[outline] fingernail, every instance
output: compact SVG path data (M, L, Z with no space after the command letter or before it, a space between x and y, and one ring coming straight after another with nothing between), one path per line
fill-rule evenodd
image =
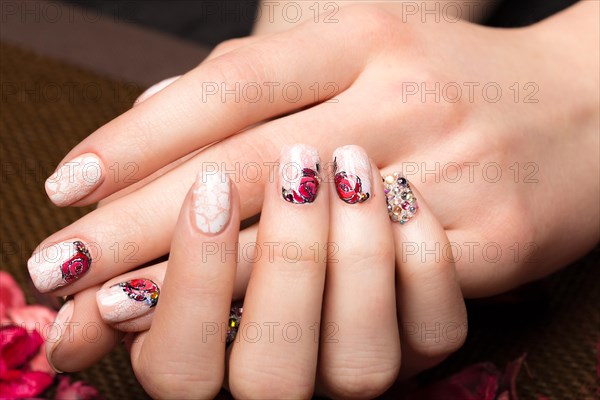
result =
M59 167L46 181L45 186L47 194L53 203L59 206L67 206L83 198L92 192L104 179L102 162L95 154L87 153L75 158Z
M320 171L320 159L317 150L310 146L302 144L298 144L291 146L286 146L281 150L279 173L283 199L291 203L298 204L312 203L316 199L320 181L319 173Z
M392 221L404 224L414 217L418 210L417 200L412 191L409 182L400 173L394 173L383 177L384 187L384 192L386 195L387 208L389 216Z
M64 336L68 328L68 324L72 316L74 307L73 306L73 301L69 300L62 306L57 315L50 331L47 335L49 339L46 343L46 357L51 367L58 373L63 373L55 367L52 362L52 355Z
M165 79L153 85L147 89L135 100L134 105L137 105L145 101L177 80L181 77L179 76L169 78Z
M229 221L231 212L231 186L229 178L226 175L219 172L211 173L199 173L196 179L192 193L193 195L192 220L197 229L206 234L216 234L222 231Z
M362 203L371 197L371 167L369 158L363 149L357 146L350 145L338 148L333 152L334 160L334 180L337 193L340 199L347 203L351 204Z
M123 282L98 291L96 296L99 309L103 320L110 323L115 323L129 320L147 314L158 302L160 291L158 285L151 280L147 279L134 279L129 281Z
M83 242L77 239L73 239L65 242L50 245L34 253L28 261L28 269L34 284L39 291L43 293L50 291L69 284L79 279L88 272L92 264L92 259L90 254Z

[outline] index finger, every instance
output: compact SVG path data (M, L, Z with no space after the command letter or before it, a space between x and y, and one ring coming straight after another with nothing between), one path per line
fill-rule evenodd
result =
M288 32L259 40L203 63L142 103L100 128L72 150L63 160L56 172L47 180L46 189L51 200L59 206L88 204L93 203L149 175L158 169L195 150L231 135L255 123L317 103L347 89L363 67L356 60L366 46L347 38L340 40L339 30L326 28L316 30L314 24L307 24ZM331 90L323 88L327 83L331 84Z

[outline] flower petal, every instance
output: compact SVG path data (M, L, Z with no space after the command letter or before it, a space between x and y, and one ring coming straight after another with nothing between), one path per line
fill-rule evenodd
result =
M44 341L40 334L36 330L29 332L21 327L11 325L0 328L0 371L8 369L15 369L25 364L32 356L36 354Z
M49 387L53 381L53 377L43 372L31 371L7 371L7 374L3 374L3 378L0 382L0 398L28 398L35 397L42 393L45 389Z

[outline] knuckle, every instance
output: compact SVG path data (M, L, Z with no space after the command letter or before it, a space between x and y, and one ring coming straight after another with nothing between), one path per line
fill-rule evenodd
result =
M331 397L338 398L374 398L386 391L396 380L398 375L400 363L398 357L394 359L384 355L383 358L379 357L373 358L369 360L361 360L357 363L350 360L345 360L343 365L328 367L321 371L320 376L326 390Z
M410 346L412 353L424 360L429 360L428 365L432 366L437 364L462 347L467 337L468 326L466 320L466 315L460 315L456 318L443 323L436 323L431 326L426 327L423 323L416 330L412 327L405 326L403 338L403 344Z
M243 372L232 369L230 383L229 382L230 390L234 398L311 398L314 391L314 378L309 374L300 372L296 370L281 368L277 371L260 367L250 369L246 368Z
M205 368L200 369L179 366L168 363L159 363L153 362L142 357L138 362L133 362L132 365L134 372L138 380L146 392L153 398L176 398L180 399L207 398L211 398L217 395L221 387L223 376L216 367L211 369ZM195 371L192 373L177 373L172 371L180 371L182 370ZM171 371L164 370L171 367Z
M213 54L221 55L233 50L243 45L244 44L244 40L240 38L232 38L234 39L229 39L217 44L213 50Z

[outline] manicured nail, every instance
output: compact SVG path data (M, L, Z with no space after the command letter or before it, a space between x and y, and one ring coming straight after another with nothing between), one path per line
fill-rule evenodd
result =
M95 154L87 153L75 158L59 167L46 181L45 186L47 194L53 203L59 206L67 206L83 198L92 192L103 180L104 176L102 162Z
M284 146L281 152L280 161L279 172L283 199L291 203L298 204L312 203L316 199L320 181L319 173L320 171L320 159L317 150L310 146L302 144L297 144L292 146Z
M371 167L369 159L367 155L363 149L357 146L350 145L338 148L333 152L334 160L334 181L339 198L347 203L351 204L362 203L371 197Z
M134 279L129 281L120 283L107 288L97 291L97 303L103 320L110 323L114 323L126 321L147 314L158 302L160 291L158 285L151 280L147 279Z
M384 192L386 195L387 208L390 219L401 224L405 223L414 217L418 210L417 200L412 191L409 182L400 173L394 173L383 177L384 187Z
M216 234L222 231L229 221L231 212L231 186L229 178L224 174L217 172L211 173L199 173L193 188L193 193L192 220L197 229L206 234Z
M51 367L58 373L63 373L55 367L52 362L52 355L64 336L68 328L68 324L73 314L74 304L72 300L68 300L61 308L56 316L50 332L48 332L48 340L46 343L46 357Z
M155 84L147 89L135 100L134 105L137 105L148 99L168 86L181 77L179 76L175 76L170 78L165 79Z
M89 271L93 262L89 252L83 242L77 239L74 239L45 247L32 255L28 262L28 269L34 284L41 293L48 292L76 281Z

